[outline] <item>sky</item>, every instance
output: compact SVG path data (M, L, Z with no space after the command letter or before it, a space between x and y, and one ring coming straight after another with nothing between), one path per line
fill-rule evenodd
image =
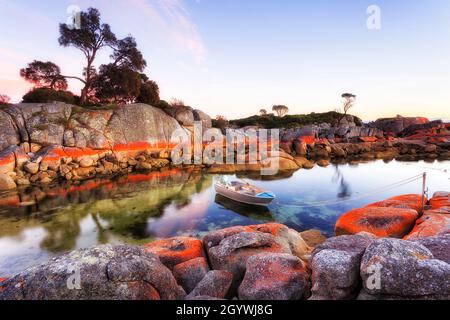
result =
M68 20L67 8L72 4L84 9L94 7L100 10L103 22L108 23L117 37L134 36L148 63L146 73L159 84L162 99L169 100L176 98L213 116L224 115L230 119L254 115L262 108L269 110L274 104L288 105L291 114L331 111L340 106L342 93L351 92L358 96L352 112L367 121L397 115L450 119L450 1L446 0L291 0L79 0L0 0L0 92L8 95L17 103L31 86L19 77L19 69L35 59L56 62L61 68L63 74L80 76L85 63L82 54L74 48L65 48L58 45L58 25ZM380 9L380 29L369 29L366 22L372 15L366 11L373 4ZM97 58L96 65L108 62L110 52L105 48ZM80 83L70 80L70 90L79 94Z

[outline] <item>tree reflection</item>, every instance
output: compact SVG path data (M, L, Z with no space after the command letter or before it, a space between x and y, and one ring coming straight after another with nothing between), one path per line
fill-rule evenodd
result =
M339 184L339 190L337 196L339 198L345 198L351 196L352 193L351 188L348 182L346 181L342 172L340 169L338 164L334 164L335 172L332 178L332 182L338 182Z

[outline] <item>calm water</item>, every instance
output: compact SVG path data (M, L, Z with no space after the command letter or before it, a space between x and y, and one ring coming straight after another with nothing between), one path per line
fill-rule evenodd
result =
M159 237L168 237L178 235L201 235L211 230L237 225L244 225L275 221L285 224L299 231L316 228L331 237L336 219L348 210L395 195L421 192L421 180L393 189L382 189L382 187L424 172L428 172L428 186L431 193L440 190L450 190L450 162L416 163L375 161L367 163L335 165L324 168L317 167L311 170L301 170L289 175L271 177L269 181L250 176L240 176L276 193L278 199L266 210L238 204L215 195L213 188L214 176L190 171L169 171L147 175L134 175L111 180L104 179L87 181L78 186L57 186L46 190L34 189L17 193L0 194L0 277L14 274L33 264L44 262L51 257L66 251L102 243L123 243L142 244ZM311 203L329 200L335 201L346 200L326 206L307 207ZM377 189L377 194L364 198L360 196Z

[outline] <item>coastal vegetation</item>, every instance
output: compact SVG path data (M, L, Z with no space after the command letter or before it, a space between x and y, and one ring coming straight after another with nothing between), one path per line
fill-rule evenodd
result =
M240 127L252 126L256 126L269 129L274 128L297 128L306 125L326 123L331 124L342 121L344 114L333 111L322 113L316 113L293 115L278 116L271 114L256 115L240 119L230 120L230 124ZM362 126L362 120L354 116L357 125Z
M85 106L103 104L121 104L137 102L158 106L160 101L159 94L159 88L156 82L150 79L143 71L148 66L132 35L119 40L108 24L102 22L100 12L94 8L90 8L80 13L80 28L75 28L64 23L59 26L59 44L64 47L72 47L79 50L85 60L85 65L81 76L63 74L60 67L51 61L46 62L35 60L20 70L21 77L33 84L34 88L23 97L24 102L43 102L60 101ZM69 79L77 80L83 84L80 95L76 96L67 90ZM95 65L99 54L103 50L110 50L110 61L101 64L97 69Z

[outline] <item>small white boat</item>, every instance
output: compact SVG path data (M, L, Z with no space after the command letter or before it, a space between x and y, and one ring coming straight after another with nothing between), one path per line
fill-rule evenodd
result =
M270 204L276 197L272 192L264 190L246 183L237 181L233 181L229 182L224 180L225 179L221 179L215 182L215 192L225 197L233 200L239 202L252 205L262 206L266 206Z

